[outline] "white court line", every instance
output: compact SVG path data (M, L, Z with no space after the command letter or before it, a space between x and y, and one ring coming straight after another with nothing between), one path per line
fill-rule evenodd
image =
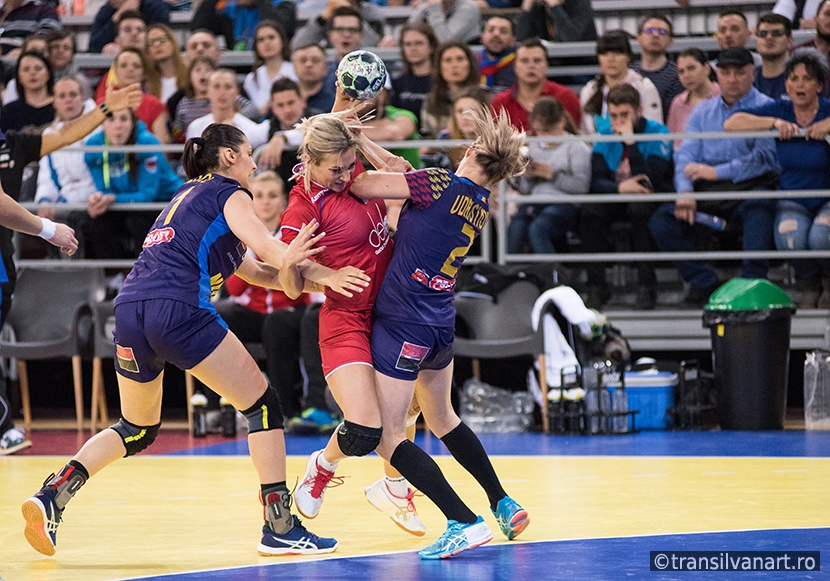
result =
M593 475L595 476L578 476L568 477L564 479L566 480L583 480L598 479L598 476Z
M702 472L703 475L733 475L738 473L734 471L723 471L721 472Z
M661 477L665 477L668 475L666 474L636 474L631 476L633 477L631 478L642 478Z

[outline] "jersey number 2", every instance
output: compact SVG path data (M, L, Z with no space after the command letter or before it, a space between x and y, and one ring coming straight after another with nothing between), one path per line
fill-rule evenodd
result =
M442 267L440 272L450 277L455 277L459 267L454 265L454 262L459 258L464 258L467 254L474 240L476 233L473 227L469 224L465 223L462 229L462 234L468 236L469 241L466 245L457 247L452 250Z

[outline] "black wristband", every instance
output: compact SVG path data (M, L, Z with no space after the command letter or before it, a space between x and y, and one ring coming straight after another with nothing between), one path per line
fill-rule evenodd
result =
M325 28L327 25L327 20L322 17L322 15L318 15L316 19L317 24L322 27Z
M105 116L105 117L110 118L114 117L113 116L113 112L106 106L105 102L102 101L99 105L98 107Z

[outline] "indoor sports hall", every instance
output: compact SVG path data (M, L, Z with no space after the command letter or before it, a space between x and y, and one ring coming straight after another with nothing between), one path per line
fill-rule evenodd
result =
M351 579L386 581L616 579L666 580L671 579L819 579L828 577L826 563L805 561L808 571L659 571L667 556L680 551L710 551L717 564L742 551L816 552L825 557L830 549L830 433L795 430L771 432L650 432L609 436L547 436L535 433L481 435L508 493L528 510L532 522L519 538L509 543L500 534L479 486L447 453L438 439L419 433L417 440L437 461L464 500L487 521L496 536L489 544L443 561L420 561L416 552L434 540L445 528L444 516L425 498L416 498L416 506L428 529L424 538L408 535L366 502L362 491L379 477L383 465L377 456L346 459L339 468L345 484L327 491L325 504L318 518L304 523L315 533L338 538L337 552L321 557L259 557L256 552L262 516L256 501L257 482L244 439L230 440L217 436L194 440L183 430L164 430L151 450L115 464L90 480L65 513L58 534L58 554L50 559L31 550L22 534L21 502L40 487L43 478L64 464L89 433L34 430L32 449L0 459L0 576L4 581L205 580ZM287 436L289 482L301 477L308 454L324 445L324 437Z

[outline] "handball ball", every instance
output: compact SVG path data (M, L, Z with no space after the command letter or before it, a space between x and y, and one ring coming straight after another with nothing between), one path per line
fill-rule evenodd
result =
M384 87L387 73L385 65L381 59L372 52L361 50L356 50L343 57L338 66L336 74L339 85L349 97L359 100L365 100L375 97Z

